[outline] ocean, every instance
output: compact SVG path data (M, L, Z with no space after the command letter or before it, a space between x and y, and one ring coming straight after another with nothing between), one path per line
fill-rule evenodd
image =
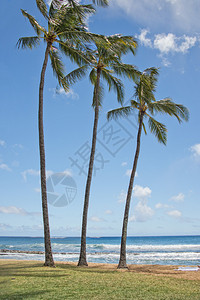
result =
M156 236L152 237L127 237L127 263L132 264L148 264L171 265L188 265L195 266L200 265L200 236ZM0 237L0 259L38 260L44 260L44 253L37 254L32 252L44 251L43 237ZM103 263L118 263L120 247L120 237L87 237L87 256L88 262ZM52 246L55 261L68 261L77 262L79 257L80 245L80 238L76 237L67 237L63 238L52 238ZM12 251L12 253L1 251L6 249ZM13 250L18 250L18 252L14 252ZM30 253L23 253L27 251Z

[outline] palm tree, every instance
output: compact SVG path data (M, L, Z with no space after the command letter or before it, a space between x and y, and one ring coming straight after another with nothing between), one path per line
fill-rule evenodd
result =
M187 108L182 105L174 103L171 99L167 98L160 100L156 100L154 94L156 87L158 73L158 69L154 68L150 68L141 73L139 79L136 83L135 90L135 94L136 100L131 100L131 105L110 111L107 116L109 120L113 118L116 118L130 115L132 111L137 110L138 112L138 123L137 144L134 159L133 166L130 178L124 214L121 242L120 257L118 268L127 268L126 259L126 247L127 231L129 212L132 193L134 181L140 150L142 127L146 133L144 122L147 118L150 130L156 137L158 141L166 145L167 139L167 130L164 124L160 123L152 117L156 113L160 112L171 116L175 116L180 123L183 120L187 121L189 117L189 113Z
M86 27L84 21L88 15L94 13L95 11L92 5L79 5L77 1L72 0L66 1L53 0L48 11L47 7L44 0L36 0L37 7L44 17L48 22L48 29L46 29L37 22L35 18L22 9L22 13L29 21L36 33L36 36L30 37L23 37L18 40L18 48L31 48L38 46L40 41L43 40L46 42L46 49L41 73L39 89L39 109L38 113L39 131L39 141L40 163L41 185L42 205L44 229L45 255L45 266L54 266L54 262L51 247L49 222L48 211L46 185L45 151L44 140L43 115L43 95L45 74L48 61L48 57L50 57L52 69L58 80L59 85L63 87L66 92L68 89L68 85L64 75L64 68L58 48L56 46L58 43L60 51L69 56L71 60L75 62L79 65L84 62L85 62L84 53L75 48L78 42L79 48L82 42L87 42L91 40L91 35L86 31ZM108 1L96 1L102 4Z
M81 246L78 266L87 266L86 251L86 241L87 221L89 202L90 192L95 154L97 131L99 116L99 106L100 108L103 94L103 87L101 84L101 78L108 84L109 90L113 89L117 94L117 99L122 105L124 94L122 82L112 74L127 76L134 79L136 74L136 70L133 66L122 63L120 59L122 54L124 54L131 50L134 55L137 44L133 37L117 35L106 37L107 44L96 41L94 49L85 48L88 59L88 62L79 68L73 71L66 76L67 82L70 84L74 84L78 80L85 76L88 70L91 69L89 77L91 82L94 86L93 99L93 105L95 112L93 129L92 144L90 156L88 172L85 191L84 206L83 210L82 223Z

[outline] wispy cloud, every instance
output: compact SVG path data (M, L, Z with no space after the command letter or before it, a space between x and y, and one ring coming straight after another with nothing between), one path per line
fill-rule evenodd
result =
M25 216L29 215L33 216L34 215L41 215L41 213L37 212L28 212L22 208L20 208L13 206L0 206L0 213L5 214L10 214L21 215Z
M12 171L8 166L8 165L3 163L1 165L0 163L0 168L1 170L10 171L8 172Z
M182 193L177 194L179 195L172 196L169 200L176 202L183 202L185 197L186 196Z
M6 142L4 140L0 140L0 146L4 146L2 147L6 146Z
M40 175L40 171L32 169L27 169L29 170L26 170L22 172L21 171L22 178L23 176L24 181L27 181L27 177L28 175L33 176L38 176ZM47 170L46 172L46 176L47 178L53 174L54 172L50 170Z
M200 28L199 19L200 11L199 0L190 0L192 1L184 0L150 0L152 1L144 0L133 0L135 1L127 0L111 0L111 8L114 10L118 10L124 15L124 11L128 17L137 22L137 24L142 24L145 26L157 28L166 27L166 24L172 28L180 30L184 32L197 32Z
M127 193L123 190L122 190L119 195L118 198L118 203L122 203L126 201Z
M179 218L177 219L181 218L182 214L181 211L177 210L172 210L167 212L168 216L175 218Z
M55 97L59 95L63 96L64 97L70 98L74 100L75 100L79 99L79 95L75 92L74 91L73 89L69 89L69 91L67 92L65 92L64 88L60 87L58 88L51 89L53 92L53 97Z
M149 220L153 217L154 213L153 209L147 205L147 200L141 200L143 201L139 201L137 205L134 208L134 213L132 217L131 216L130 221L141 222L145 222Z
M190 146L190 150L192 153L194 158L199 160L200 158L200 144L197 144L193 145L191 148Z
M138 203L137 204L134 208L134 212L133 217L132 215L130 219L131 221L140 222L145 222L149 220L153 217L154 213L154 210L150 207L148 205L148 199L151 195L152 192L150 188L148 187L144 187L137 185L136 185L133 190L133 196L139 199Z
M155 206L156 210L157 209L165 208L164 209L172 208L173 207L167 204L157 203Z
M133 169L127 169L125 175L129 177L131 176L132 170ZM136 170L135 177L138 177L138 174Z
M100 223L98 222L103 222L106 221L102 218L97 217L99 216L92 216L90 219L90 221Z
M113 212L110 210L106 210L105 213L107 215L111 215Z

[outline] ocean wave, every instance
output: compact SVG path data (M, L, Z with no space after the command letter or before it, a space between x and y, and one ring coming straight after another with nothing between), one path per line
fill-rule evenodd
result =
M166 253L127 253L127 262L130 264L160 264L164 265L168 264L175 265L195 265L199 264L200 258L200 253L192 252L184 252L174 253L168 252ZM119 254L115 253L104 253L98 252L100 253L88 253L87 256L89 262L104 263L118 263L119 259ZM9 259L28 260L37 260L41 261L44 260L44 254L10 253L5 254L0 253L0 257ZM72 261L77 262L79 257L79 253L58 253L54 254L54 261Z
M127 253L156 252L193 252L200 252L200 245L188 244L163 245L148 244L144 245L133 245L127 244ZM120 244L87 244L87 252L90 253L100 252L109 253L119 253L120 249ZM44 243L37 243L33 244L8 245L0 244L0 249L12 249L30 251L44 251ZM80 244L72 244L56 243L52 242L52 248L54 252L63 252L78 253L80 250Z

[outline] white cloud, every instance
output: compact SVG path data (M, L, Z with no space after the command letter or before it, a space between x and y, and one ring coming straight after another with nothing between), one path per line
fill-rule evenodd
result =
M154 212L152 208L147 205L147 200L141 200L143 201L139 201L137 205L134 208L134 213L132 217L131 216L130 221L141 222L145 222L151 219L154 214Z
M31 215L41 215L41 213L33 212L28 212L22 208L20 208L13 206L0 206L0 213L7 214L24 215L22 216Z
M107 210L106 209L105 214L110 215L112 214L112 211L111 210Z
M98 223L103 221L105 220L96 216L93 216L89 219L93 222L97 222Z
M27 175L34 176L38 176L40 175L40 171L32 169L27 169L29 170L26 170L22 172L21 171L22 178L23 176L24 181L27 181ZM47 178L53 174L54 172L50 170L47 170L46 172L46 176Z
M8 165L3 163L1 164L0 165L0 169L3 170L7 171L11 171L11 170L8 166Z
M166 213L171 217L178 218L179 218L183 215L182 214L179 210L173 210Z
M150 32L146 29L142 29L140 35L137 36L142 45L155 49L159 51L159 56L161 57L163 65L167 67L171 64L169 60L168 59L168 55L178 53L185 54L189 51L188 50L195 46L200 39L196 36L182 35L184 36L176 36L176 35L172 33L167 33L169 34L163 33L157 34L152 37L150 37ZM149 37L146 36L149 34Z
M69 89L69 91L67 92L65 92L64 88L60 87L59 88L53 89L52 89L54 93L53 94L54 97L56 97L56 95L60 95L64 96L68 98L70 98L74 100L79 99L79 95L75 92L74 91L73 89Z
M200 9L199 0L150 0L111 0L111 6L113 10L119 10L124 16L124 12L135 21L143 26L158 28L165 27L170 27L174 29L174 30L178 29L184 32L197 32L200 28L199 17L200 13Z
M178 202L183 202L185 197L186 196L182 193L178 193L180 194L174 196L170 198L171 201Z
M122 190L118 198L118 203L122 203L126 201L127 193L123 190Z
M65 174L67 176L71 176L72 178L73 175L71 170L67 169L61 173Z
M131 176L132 169L127 169L125 175L129 177ZM138 177L138 174L136 170L135 177Z
M148 203L148 197L150 197L152 192L150 188L148 187L143 187L138 185L135 185L134 189L133 187L133 196L139 198L139 202L137 204L134 208L134 213L132 217L129 219L132 221L141 222L145 222L150 219L151 219L154 214L154 212L152 208L148 206L147 201Z
M125 175L130 177L132 171L133 170L130 169L126 170L126 171Z
M172 206L165 204L159 203L158 202L155 206L156 209L167 208L173 207Z
M159 34L155 35L155 38L153 42L154 46L154 48L159 50L161 54L168 54L169 52L174 53L172 52L182 53L184 54L185 53L196 44L197 40L197 37L187 36L185 35L181 37L177 37L177 36L171 33L166 34L162 33L163 34Z
M6 144L4 140L0 140L0 146L5 146Z
M41 172L33 169L29 169L27 170L26 170L22 172L21 171L22 178L23 176L24 181L27 181L27 175L35 176L39 176L40 173Z
M152 47L152 43L151 39L146 37L149 32L147 29L142 29L140 35L135 36L139 39L139 40L141 44L147 47Z
M121 167L122 165L122 167L127 165L127 162L122 162Z
M148 187L143 187L138 185L134 185L136 186L133 189L133 196L137 197L138 198L142 198L140 199L146 198L151 196L151 192L152 192L150 188Z
M200 144L196 144L194 145L190 148L190 149L193 154L194 158L200 158Z

